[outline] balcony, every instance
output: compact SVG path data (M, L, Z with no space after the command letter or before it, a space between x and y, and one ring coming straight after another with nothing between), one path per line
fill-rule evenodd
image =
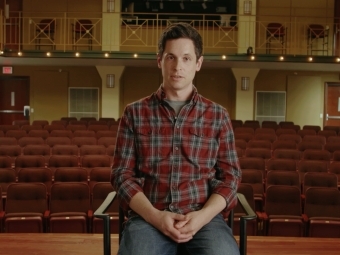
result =
M333 18L293 17L275 16L252 16L189 14L164 13L160 14L150 13L90 13L86 15L74 13L58 13L42 14L22 12L11 15L7 19L0 13L0 48L4 57L16 57L22 53L22 56L41 57L47 54L60 57L71 57L76 53L97 58L108 57L118 57L114 53L122 55L140 54L153 57L157 50L158 38L165 27L176 22L187 22L194 26L202 35L205 55L211 58L228 57L231 61L235 58L248 59L249 53L257 55L257 60L286 59L305 60L307 56L325 62L340 61L339 34L339 23L335 24ZM251 52L247 52L251 46Z

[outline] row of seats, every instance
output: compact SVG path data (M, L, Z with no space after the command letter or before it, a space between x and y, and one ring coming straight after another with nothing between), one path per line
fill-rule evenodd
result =
M58 145L76 145L79 147L83 145L104 145L105 147L114 146L116 143L116 137L84 137L78 136L80 137L75 137L71 138L67 137L47 137L45 140L41 137L23 137L17 140L16 138L10 137L0 137L0 146L11 145L19 145L20 147L24 147L28 145L43 145L45 144L51 147Z
M41 233L45 232L50 233L103 233L103 223L101 219L93 218L93 212L99 207L106 197L108 193L113 190L112 185L108 182L98 182L93 186L92 195L88 183L76 182L56 182L51 186L49 195L47 195L47 187L42 183L13 183L8 186L6 202L5 206L2 205L2 200L0 200L0 232L15 233L31 233L36 232ZM107 211L110 215L112 233L118 233L118 200L116 200Z
M317 133L321 130L333 130L337 132L335 133L339 133L340 129L340 126L324 126L322 129L321 126L315 125L304 125L301 129L300 125L293 124L295 123L291 121L282 121L278 123L275 121L262 121L260 124L260 121L252 120L247 120L245 121L232 119L231 122L233 129L235 129L239 127L247 127L251 128L255 130L259 128L266 128L275 130L280 129L292 129L296 131L297 132L300 130L313 130Z
M78 124L78 123L87 125L90 124L104 124L109 125L117 123L119 123L119 119L111 118L104 118L102 117L97 120L95 117L80 117L82 118L78 119L75 117L62 117L58 120L53 120L50 122L46 120L33 120L31 124L29 120L14 120L12 124L13 125L19 126L28 125L34 125L43 126L51 124L61 124L65 126L69 124L75 123Z
M338 189L333 187L311 187L306 190L303 199L301 199L301 191L298 187L290 185L278 185L274 184L267 187L265 191L264 204L264 212L256 211L257 219L247 223L247 235L255 235L259 234L271 236L279 236L300 237L304 236L317 237L327 237L336 238L340 237L340 193ZM243 193L255 212L255 201L252 186L248 184L241 183L237 192ZM235 216L242 215L242 211L237 206L235 212Z
M73 133L77 131L85 133L95 133L99 131L113 131L117 132L118 128L118 125L111 125L110 127L106 125L88 125L90 126L82 125L67 125L66 127L62 125L49 125L43 126L25 125L21 127L10 125L0 125L0 136L13 136L15 137L26 136L30 133L36 136L36 134L41 134L46 135L44 134L50 135L54 130L59 132L53 132L57 134L60 133Z

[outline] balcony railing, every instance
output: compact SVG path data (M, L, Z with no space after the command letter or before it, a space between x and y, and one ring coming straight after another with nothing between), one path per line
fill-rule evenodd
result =
M96 51L157 52L158 38L165 27L176 22L189 22L202 34L205 54L235 54L246 53L245 47L252 47L253 52L257 54L312 55L339 56L339 23L334 23L334 17L329 19L308 17L276 17L217 15L166 14L126 13L90 13L86 15L73 13L55 13L40 15L22 12L23 13L12 13L9 18L0 17L0 48L4 51L58 51L62 52L73 51Z

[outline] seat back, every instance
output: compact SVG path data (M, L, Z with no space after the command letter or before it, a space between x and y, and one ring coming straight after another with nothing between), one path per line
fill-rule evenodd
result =
M305 194L307 189L311 187L320 187L337 188L338 184L338 179L336 174L324 172L325 173L312 172L308 172L304 174L303 189L303 193Z
M61 182L77 182L88 183L88 175L86 169L78 167L63 167L61 168L56 168L55 172L54 173L54 183Z

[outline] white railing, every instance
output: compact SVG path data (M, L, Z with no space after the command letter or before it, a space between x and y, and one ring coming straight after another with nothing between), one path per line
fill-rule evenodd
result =
M73 13L55 13L40 15L28 13L18 13L7 19L0 13L0 50L35 51L59 51L64 52L77 50L78 51L116 51L139 52L156 52L158 39L163 29L172 23L183 21L191 24L202 34L205 54L240 54L241 41L246 44L249 39L249 45L256 54L320 55L331 56L340 56L338 43L339 24L334 24L333 20L321 20L311 17L254 17L245 21L240 17L233 16L236 20L229 21L231 16L211 15L167 14L156 14L134 13L133 15L125 13L114 13L113 22L102 13L92 13L84 16ZM316 24L320 25L321 30L310 30L310 24ZM242 30L242 27L251 27L255 31ZM279 23L279 26L271 27L267 25L271 23ZM250 34L254 34L253 38Z

